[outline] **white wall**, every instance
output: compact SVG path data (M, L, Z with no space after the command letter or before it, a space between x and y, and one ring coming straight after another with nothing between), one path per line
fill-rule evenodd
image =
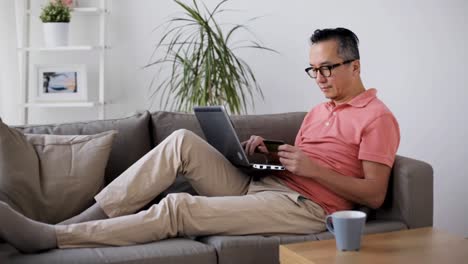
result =
M3 68L3 64L0 64L0 119L3 115L4 111L4 104L1 103L3 96L3 78L4 80L3 73L4 69ZM2 61L3 56L0 56L0 61ZM0 47L0 51L1 49L3 47Z
M468 200L465 194L468 183L467 141L464 135L468 134L467 112L464 102L468 96L468 76L466 70L468 39L467 26L468 2L464 0L407 0L381 1L372 0L352 1L337 1L299 0L293 1L239 0L228 2L228 7L244 10L228 16L222 20L242 22L251 17L261 15L266 16L252 23L251 27L263 43L279 51L280 56L264 52L245 51L241 53L253 67L265 94L265 101L256 100L256 109L252 113L268 113L290 111L305 111L325 99L312 80L308 79L303 70L308 64L308 38L315 28L344 26L352 29L361 39L362 73L365 85L379 89L379 96L393 111L400 123L402 138L399 154L427 161L433 165L435 172L435 227L468 237ZM152 75L151 71L140 69L147 62L152 50L152 45L159 36L150 32L167 17L178 10L172 1L128 0L112 1L108 36L112 47L108 54L110 66L107 72L109 98L116 103L108 107L109 117L118 117L147 107L147 89ZM6 103L16 96L14 89L4 89L0 102L4 107L4 117L12 123L17 122L18 118L11 102ZM68 121L72 111L60 116L52 112L43 111L33 113L33 123ZM14 27L14 20L12 16L13 0L1 0L0 25L7 24L10 31ZM79 115L74 115L73 119L93 119L97 116L90 110ZM12 46L3 44L2 37L2 54L14 52ZM10 57L2 63L14 64L14 58ZM203 1L212 7L216 0ZM17 76L11 72L7 77ZM159 109L157 102L153 109Z
M0 43L0 117L6 122L14 124L18 124L20 116L18 113L17 103L19 99L17 92L14 87L17 87L18 77L17 72L16 49L16 32L14 10L14 5L13 1L5 0L0 0L0 34L1 38Z

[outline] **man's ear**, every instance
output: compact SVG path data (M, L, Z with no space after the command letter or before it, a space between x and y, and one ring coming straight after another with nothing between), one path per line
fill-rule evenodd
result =
M360 68L361 70L360 60L356 60L352 62L353 75L354 74L360 75Z

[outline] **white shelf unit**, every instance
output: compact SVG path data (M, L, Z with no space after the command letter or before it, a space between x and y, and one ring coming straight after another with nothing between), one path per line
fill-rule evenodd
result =
M100 104L97 102L68 102L60 103L54 102L48 103L44 103L40 102L42 103L28 103L24 104L25 109L26 108L32 108L36 107L43 108L53 108L72 107L92 107L97 106Z
M31 2L34 0L15 0L17 35L17 45L21 98L20 108L21 110L21 119L23 124L29 124L29 108L75 108L92 107L97 108L99 119L105 119L105 87L106 49L108 49L106 34L106 27L108 11L108 0L95 0L97 6L93 7L76 7L72 9L72 19L83 19L79 16L84 15L98 16L99 22L99 36L98 45L83 45L77 46L49 47L31 46L31 16L39 16L40 10L31 9ZM73 102L35 102L30 94L30 80L31 76L30 67L30 53L35 52L45 52L49 53L64 52L88 52L93 51L98 52L98 96L97 101Z
M95 14L107 12L107 9L103 8L93 7L74 7L76 8L72 8L72 15L78 14L76 15L85 14ZM34 15L39 15L39 13L37 12L32 11L31 9L27 9L26 12L27 15L36 14Z
M100 50L104 48L105 47L97 46L63 46L59 47L31 47L19 48L20 51L29 51L27 52L34 51L83 51Z

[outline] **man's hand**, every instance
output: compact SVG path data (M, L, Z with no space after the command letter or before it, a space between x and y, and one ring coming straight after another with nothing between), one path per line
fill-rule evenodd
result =
M241 143L244 148L245 152L249 155L253 155L258 146L258 150L263 153L267 154L269 152L268 151L264 143L263 144L264 139L262 137L258 136L252 135L249 140L245 141Z
M312 178L329 189L343 197L354 202L368 206L375 209L381 206L385 198L391 168L386 165L380 163L363 160L362 162L363 166L364 178L355 178L342 175L337 172L319 165L296 147L289 145L280 145L278 154L280 161L287 170L297 175Z
M317 165L304 153L299 148L286 144L285 144L278 147L279 152L278 153L279 159L283 166L289 171L295 174L300 176L311 177L314 171L318 169Z

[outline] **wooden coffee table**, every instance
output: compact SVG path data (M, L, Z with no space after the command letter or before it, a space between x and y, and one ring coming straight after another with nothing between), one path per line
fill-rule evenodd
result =
M366 235L362 238L360 251L348 252L341 252L336 249L335 240L314 241L282 245L280 245L280 264L308 264L337 263L341 264L350 263L439 263L447 264L452 263L468 263L468 240L460 237L455 236L430 228L415 229L385 233Z

